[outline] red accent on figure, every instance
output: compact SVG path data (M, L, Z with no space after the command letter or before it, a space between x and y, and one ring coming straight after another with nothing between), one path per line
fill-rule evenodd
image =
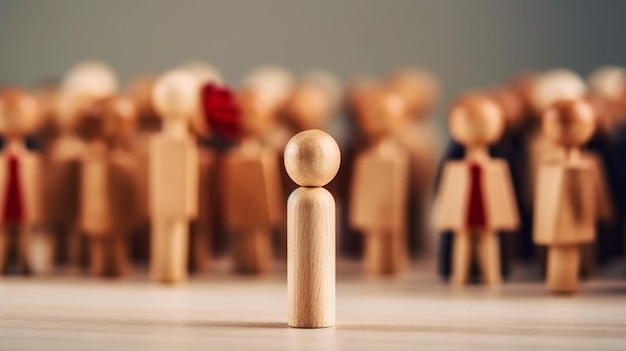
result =
M477 163L471 163L469 171L470 171L470 189L466 222L468 229L480 230L485 229L487 222L485 207L485 202L483 197L482 180L482 167Z
M5 192L3 220L5 224L21 224L24 219L24 211L22 191L20 180L19 159L14 155L10 155L8 159L8 167L7 180Z
M202 87L201 92L201 104L205 120L210 127L219 135L232 139L238 139L241 133L240 126L240 111L233 93L227 88L221 88L216 85L210 83Z

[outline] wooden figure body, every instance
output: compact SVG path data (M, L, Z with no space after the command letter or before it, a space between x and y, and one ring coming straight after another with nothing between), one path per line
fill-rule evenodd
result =
M352 227L361 231L364 236L364 268L367 273L378 275L393 274L403 272L408 267L408 256L406 232L406 209L409 169L408 156L404 149L396 144L393 137L405 113L403 100L388 90L378 89L369 97L360 117L363 130L368 134L372 142L369 147L356 156L353 169L349 219Z
M233 234L233 259L235 271L242 273L264 273L270 270L273 262L272 233L283 220L282 191L276 150L262 143L261 138L275 117L274 109L255 90L244 90L239 93L237 99L241 114L241 127L243 135L240 144L226 154L222 173L224 210L227 225Z
M501 136L504 128L504 118L498 105L489 98L479 95L471 95L458 102L450 113L449 126L452 137L466 148L465 158L461 161L450 161L444 165L441 182L434 206L433 223L437 230L453 230L454 237L451 281L455 284L465 284L468 279L470 263L473 255L477 257L484 283L492 285L501 283L500 249L497 235L499 231L515 230L519 223L518 212L509 169L505 161L490 158L487 147Z
M593 162L581 157L580 148L592 135L595 128L595 113L592 106L581 100L557 102L543 114L543 129L547 138L563 148L566 158L544 163L540 168L537 185L534 230L533 237L536 244L548 246L547 286L551 292L562 293L571 293L577 290L580 265L580 246L594 241L598 199L595 167Z
M305 328L318 328L334 326L335 321L335 245L336 237L335 202L333 197L323 186L330 182L337 173L340 163L340 151L336 142L327 134L319 130L308 130L298 134L290 140L285 150L285 167L290 177L300 186L289 196L287 217L288 245L287 279L288 289L288 323L290 327Z
M31 235L35 225L41 224L41 198L42 194L41 179L41 159L39 155L26 149L24 136L36 129L39 118L39 111L34 98L19 90L6 88L0 94L0 131L5 141L5 146L0 155L0 273L5 271L11 247L16 247L20 269L23 274L29 274L32 266L31 248Z
M158 80L153 91L152 99L156 110L163 119L163 130L151 140L149 155L149 207L152 231L150 268L152 277L155 281L163 283L177 283L186 280L189 244L189 222L197 216L198 210L198 158L197 145L188 132L188 123L197 109L199 91L195 78L185 71L176 70L166 74Z
M124 133L123 129L134 122L135 116L134 107L130 101L120 97L111 97L96 101L78 123L77 130L79 134L85 141L86 146L80 162L79 181L79 201L78 226L80 232L88 237L90 265L91 273L97 276L119 276L128 272L128 236L137 223L138 218L136 165L131 154L121 146Z

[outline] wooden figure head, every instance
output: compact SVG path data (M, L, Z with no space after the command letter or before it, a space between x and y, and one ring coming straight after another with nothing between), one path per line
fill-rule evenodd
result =
M267 95L258 89L245 88L237 92L236 100L240 111L240 125L242 136L247 137L259 136L266 132L273 124L276 119L278 111L277 107L272 99L268 99Z
M293 84L293 78L290 72L282 67L275 65L265 65L255 69L246 76L242 85L243 90L253 90L260 94L262 99L272 106L275 109L279 109L286 100Z
M135 106L137 114L137 128L141 130L152 131L158 131L161 127L161 121L154 108L152 101L152 92L157 79L157 77L150 75L138 77L131 82L128 88L127 93L129 97Z
M502 111L504 117L507 130L513 130L517 128L522 124L524 115L524 106L520 95L511 88L509 87L501 87L490 92L490 97L498 104Z
M570 70L562 69L557 69L548 72L540 76L535 82L532 89L531 97L531 101L534 111L539 115L557 101L577 99L581 98L585 95L587 90L584 82L580 76Z
M112 69L106 65L100 62L93 61L80 64L71 69L64 78L56 102L56 106L54 116L56 125L59 129L72 131L79 120L94 101L115 94L118 87L117 79Z
M104 63L96 61L89 61L80 64L72 68L66 75L61 86L63 90L72 94L78 94L88 96L96 99L114 94L118 88L117 78L113 70Z
M39 107L36 100L30 95L22 90L10 88L5 88L0 93L0 133L9 138L21 138L32 132L38 127L41 120L41 115Z
M199 87L196 78L185 70L173 70L165 74L157 80L152 92L152 102L158 115L166 122L187 124L189 121L197 112L199 104Z
M320 130L313 129L301 132L292 137L285 148L284 157L284 162L286 170L291 179L300 186L311 187L319 187L328 184L335 176L339 169L341 156L339 148L335 140L328 134Z
M403 124L406 117L406 104L404 99L393 91L387 88L379 87L364 94L358 105L358 115L361 128L368 138L373 140L377 140L396 133Z
M299 130L305 130L315 128L321 128L325 123L331 112L332 106L332 98L321 86L307 82L303 82L295 86L285 104L283 111L286 118Z
M453 107L449 115L448 124L452 138L458 142L469 148L478 148L485 147L497 141L501 137L505 127L505 120L501 109L495 101L484 95L476 94L472 94L461 98Z
M605 66L597 69L591 73L588 79L590 90L602 98L610 102L618 102L623 96L626 85L626 71L624 68L616 66Z
M88 141L99 140L103 140L109 143L115 143L125 139L129 138L134 128L137 114L135 106L130 99L119 96L115 96L101 99L95 102L77 124L77 133L83 138Z
M596 126L596 121L595 112L591 104L583 100L569 100L557 102L544 112L542 120L543 131L547 138L554 142L568 149L577 149L589 140L593 134Z
M426 70L417 68L406 68L395 71L391 74L388 81L391 88L399 94L404 99L407 106L407 116L409 119L420 118L427 116L429 111L431 111L438 102L440 93L440 86L436 77L430 72Z

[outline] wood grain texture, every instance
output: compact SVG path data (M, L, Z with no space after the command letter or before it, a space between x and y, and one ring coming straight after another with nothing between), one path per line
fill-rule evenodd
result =
M439 280L431 263L419 262L412 266L411 273L398 279L361 279L358 262L338 262L337 303L337 322L334 328L312 330L288 328L285 317L288 312L285 273L264 277L233 277L218 260L216 274L191 277L189 284L172 287L150 284L143 274L116 281L52 275L38 278L5 277L0 282L0 317L1 350L120 350L169 350L183 348L187 350L360 350L465 350L469 347L486 351L501 350L526 351L530 349L564 351L581 350L618 351L624 349L626 323L626 283L621 277L622 263L603 273L604 278L590 281L581 288L579 294L563 298L547 294L542 284L535 280L533 271L517 267L511 282L494 291L472 286L461 289L451 289Z
M335 202L333 197L326 189L319 187L300 187L291 194L288 201L287 227L288 237L287 272L288 299L289 303L288 314L288 322L289 326L301 328L316 328L333 326L335 322L335 260L336 250L335 245L336 239Z

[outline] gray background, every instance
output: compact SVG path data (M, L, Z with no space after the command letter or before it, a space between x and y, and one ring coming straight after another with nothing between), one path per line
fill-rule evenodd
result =
M326 68L345 78L362 73L382 73L397 65L414 64L429 67L441 77L448 99L466 89L492 85L521 70L567 66L585 74L598 65L626 63L626 1L584 1L566 0L538 1L482 0L406 1L402 0L305 1L253 0L247 1L77 0L41 1L27 0L0 0L0 81L25 85L31 85L42 79L60 75L73 64L83 59L96 58L111 63L124 79L143 72L159 71L191 59L204 59L217 65L231 84L236 84L247 71L261 63L279 63L296 72L311 68Z

